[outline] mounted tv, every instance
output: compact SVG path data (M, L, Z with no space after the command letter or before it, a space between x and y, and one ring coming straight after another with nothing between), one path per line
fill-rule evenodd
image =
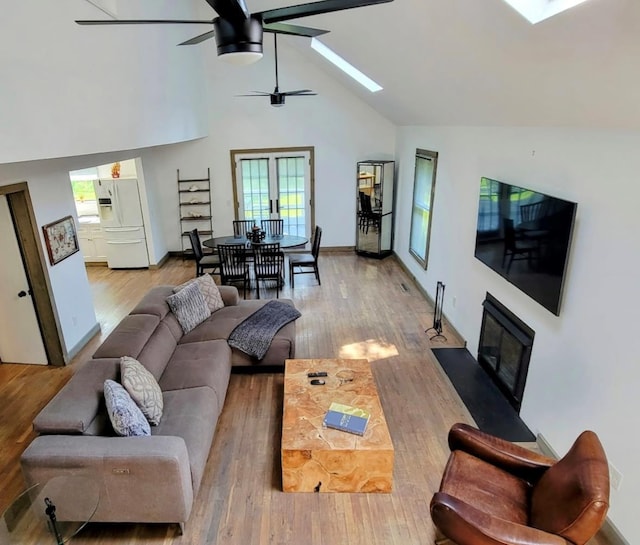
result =
M559 315L560 306L577 204L520 187L483 177L481 181L475 251L476 257L555 315Z

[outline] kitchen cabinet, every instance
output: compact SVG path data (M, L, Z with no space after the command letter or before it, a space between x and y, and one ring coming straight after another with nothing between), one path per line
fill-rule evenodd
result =
M86 263L107 263L107 246L105 236L101 226L98 224L86 224L80 223L78 229L78 237L80 249Z

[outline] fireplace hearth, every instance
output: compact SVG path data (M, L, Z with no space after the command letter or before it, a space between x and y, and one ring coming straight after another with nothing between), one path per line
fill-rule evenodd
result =
M491 378L512 406L519 412L522 401L535 332L504 306L497 299L487 292L484 306L478 353L478 362Z

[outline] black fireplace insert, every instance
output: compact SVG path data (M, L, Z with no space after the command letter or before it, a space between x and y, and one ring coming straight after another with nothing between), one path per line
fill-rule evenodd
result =
M484 306L478 353L478 361L499 388L512 406L519 412L522 401L535 332L504 306L497 299L487 292Z

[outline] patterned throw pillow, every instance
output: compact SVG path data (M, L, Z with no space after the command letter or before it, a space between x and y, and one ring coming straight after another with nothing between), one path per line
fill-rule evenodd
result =
M167 303L176 317L182 328L185 334L192 330L198 325L209 317L211 313L197 284L193 283L174 294L166 298Z
M218 288L210 274L205 274L194 279L192 279L174 288L172 292L176 293L185 287L193 283L197 284L206 302L211 313L213 313L225 306L222 297Z
M163 399L162 392L154 376L139 362L135 359L128 356L123 356L120 361L121 379L122 384L149 422L153 425L158 425L162 416L163 408Z
M147 436L151 435L149 423L125 389L115 381L109 380L104 381L104 396L108 414L114 430L118 435L125 436Z

